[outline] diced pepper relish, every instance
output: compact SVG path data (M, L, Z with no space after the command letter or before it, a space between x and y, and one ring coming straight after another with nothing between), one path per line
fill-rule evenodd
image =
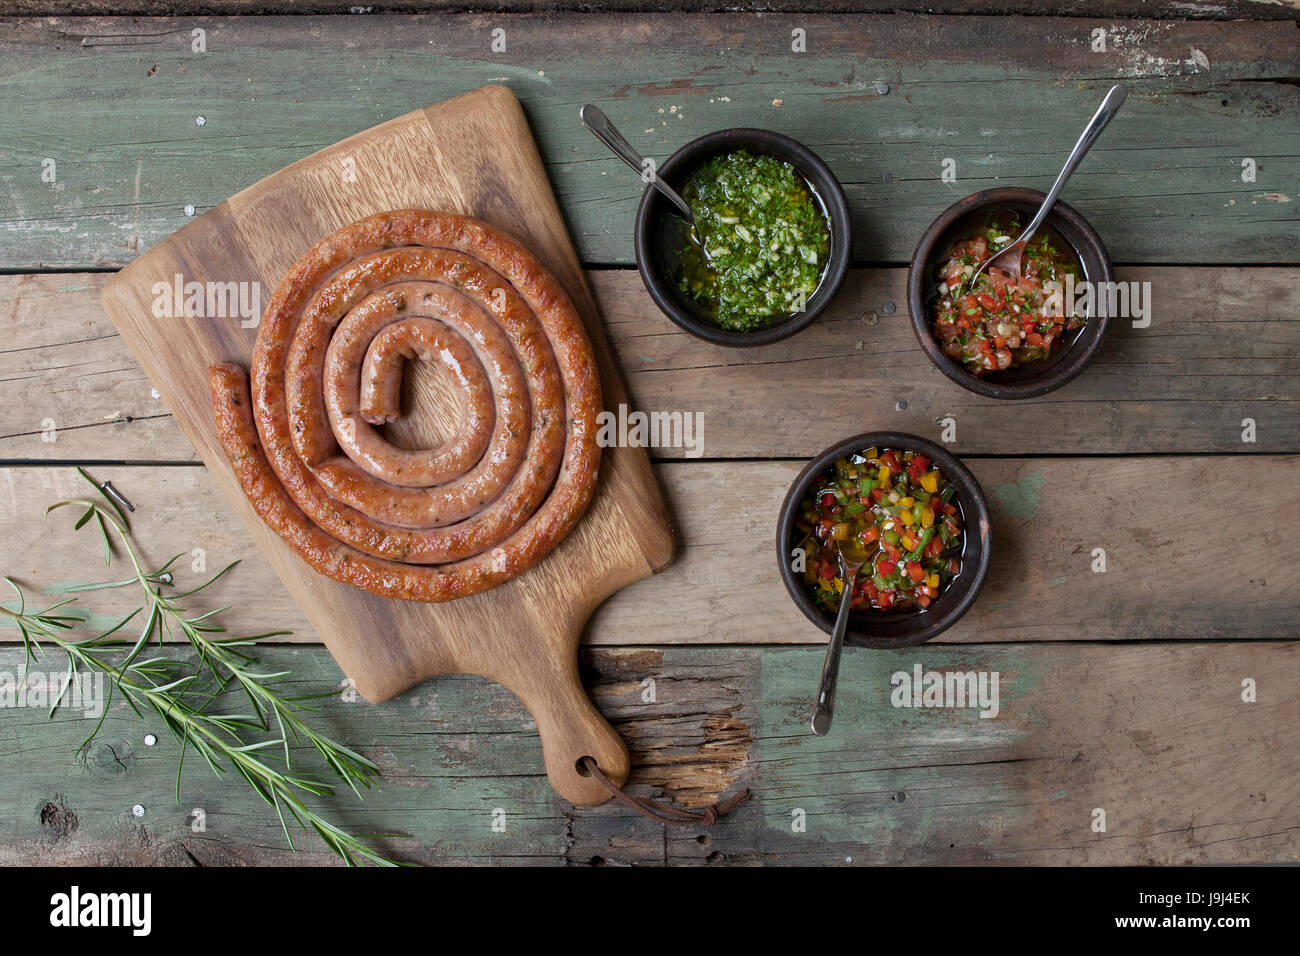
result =
M748 332L768 324L772 319L802 311L816 289L829 254L830 236L827 219L811 189L791 164L774 157L739 151L707 161L691 174L681 193L694 214L698 241L682 244L679 287L709 312L723 329Z
M852 598L853 609L875 608L883 610L926 609L960 572L963 537L961 515L954 500L955 489L943 474L918 452L871 448L836 460L832 468L820 476L801 505L798 527L807 534L805 580L818 606L837 612L845 585L839 574L837 542L856 536L871 557L858 574Z
M980 262L1014 240L1021 228L1015 221L1003 225L989 224L952 247L938 277L938 298L931 312L933 329L945 354L961 362L966 370L979 376L1046 357L1065 331L1082 327L1084 319L1073 314L1066 317L1064 295L1050 295L1043 287L1048 280L1064 284L1067 273L1077 274L1076 268L1045 234L1028 244L1022 262L1022 276L1017 283L1010 283L1008 273L994 267L987 270L971 285L968 280Z

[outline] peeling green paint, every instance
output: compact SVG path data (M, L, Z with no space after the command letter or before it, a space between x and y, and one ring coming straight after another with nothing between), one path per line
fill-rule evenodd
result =
M972 803L990 828L1006 826L1025 811L1019 777L1005 760L1013 758L1031 734L1033 719L1027 708L1037 679L1029 653L1015 645L923 646L893 651L847 648L840 674L834 726L826 737L815 737L807 725L823 655L820 648L768 651L761 655L759 756L765 799L762 806L766 827L790 833L795 810L803 810L809 838L835 843L886 844L903 848L943 842L971 839ZM903 708L892 706L890 679L898 671L910 672L918 662L925 671L999 671L999 716L981 719L978 708ZM843 785L827 786L830 775L842 775Z
M1088 93L1060 85L1061 63L1022 63L1013 57L1014 37L982 60L916 62L910 21L874 16L873 76L892 77L908 95L876 96L854 40L863 17L820 28L818 49L796 57L770 57L770 43L790 43L778 21L740 14L715 18L719 35L677 25L660 37L646 18L622 14L604 19L521 15L504 52L492 51L490 30L478 16L378 19L359 34L353 22L220 22L221 37L196 70L184 27L149 46L150 76L139 48L67 44L58 28L36 24L33 38L6 50L0 82L9 109L0 116L0 141L8 145L0 186L23 207L22 221L0 232L0 245L10 268L121 264L186 223L179 197L203 210L304 155L395 116L501 78L519 92L584 263L630 264L633 220L641 186L577 123L577 104L598 102L645 153L660 159L702 133L743 123L773 127L808 144L837 172L855 206L871 207L873 229L864 229L854 258L904 261L936 210L930 182L897 174L900 151L929 156L939 143L973 159L960 194L1008 180L1037 181L1056 173L1057 152L1022 148L1033 132L1090 107ZM1183 148L1180 195L1166 197L1154 220L1150 203L1124 203L1100 194L1074 196L1084 215L1105 214L1113 257L1174 262L1283 261L1293 246L1285 221L1257 215L1247 202L1220 209L1212 232L1167 227L1154 251L1145 237L1197 213L1202 196L1223 194L1222 161L1214 144L1237 141L1243 127L1280 182L1294 174L1294 124L1287 121L1285 91L1259 90L1259 105L1207 109L1198 115L1200 138ZM1130 122L1108 134L1098 151L1129 158L1130 195L1153 195L1166 174L1148 131L1182 128L1183 97L1169 95L1167 76L1134 77ZM1020 98L1018 122L1010 128L998 103L974 102L962 123L942 122L954 83L1009 83L1033 92ZM1214 78L1179 76L1188 91L1238 79L1284 75L1286 57L1263 50L1248 63L1216 62ZM29 174L49 149L30 133L58 113L62 193ZM935 48L961 48L968 28L955 21L933 25ZM880 201L880 172L893 168L887 202ZM985 130L1001 133L1004 148L989 151ZM728 69L711 80L709 63L721 57ZM207 122L194 125L200 102Z
M1038 468L1014 482L993 487L990 494L995 507L1014 517L1026 519L1033 518L1040 504L1039 493L1045 482L1042 468Z
M421 862L457 861L484 862L499 858L562 862L567 842L561 802L551 790L544 771L539 741L522 705L505 689L482 678L454 675L426 682L381 706L332 696L313 701L312 722L378 763L384 774L360 801L347 792L308 800L336 822L358 833L409 833L414 839L375 840L396 854L419 853ZM273 810L263 805L236 773L217 778L202 760L187 760L181 777L179 805L174 791L180 746L152 714L140 719L116 697L97 735L137 742L149 731L158 737L154 747L136 746L131 771L111 780L86 777L73 756L94 722L73 711L59 711L51 720L42 706L0 710L0 806L31 812L6 812L0 819L0 846L25 846L49 837L35 808L60 793L79 817L77 832L68 838L97 848L122 843L120 815L109 809L139 803L149 809L139 836L152 844L195 839L188 825L190 807L204 807L217 829L234 828L244 845L288 849ZM268 671L292 670L281 689L287 694L313 694L338 686L343 674L322 647L299 648L270 645L256 651ZM20 647L0 648L0 672L20 673L25 665ZM314 774L320 767L309 746L294 748L295 767ZM62 656L49 649L31 668L46 673L63 667ZM324 853L320 841L291 829L300 849ZM475 714L471 724L442 716ZM168 655L185 656L190 652L169 648ZM19 742L39 739L39 747Z

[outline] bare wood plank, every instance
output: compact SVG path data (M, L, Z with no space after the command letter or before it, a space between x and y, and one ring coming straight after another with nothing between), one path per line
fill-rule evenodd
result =
M1079 379L1053 394L1024 402L1003 402L977 397L937 374L917 346L905 305L905 269L855 269L827 315L791 341L756 350L722 349L680 332L658 312L632 271L593 271L588 274L636 408L702 415L705 458L811 456L848 434L874 427L896 428L939 439L949 416L955 421L955 449L964 454L1052 454L1300 451L1300 282L1300 269L1138 267L1118 270L1122 281L1150 282L1151 327L1139 330L1119 319L1096 361ZM97 304L106 274L0 276L0 309L9 341L0 350L0 461L195 461L195 454ZM832 381L838 395L852 396L852 409L826 411ZM655 457L684 457L687 448L652 448ZM1243 442L1246 418L1254 422L1254 442ZM161 336L182 332L160 326Z
M734 12L753 8L764 12L873 13L911 12L933 14L1070 16L1226 20L1245 19L1276 20L1297 18L1300 0L1088 0L857 0L765 0L757 4L709 0L604 0L586 4L573 0L490 0L472 5L465 0L388 0L363 6L348 0L113 0L5 0L0 3L0 16L182 15L187 16L237 15L461 12L563 12L573 10L607 12Z
M584 676L600 708L631 745L633 791L699 806L740 785L753 788L754 800L713 829L664 829L615 805L579 809L557 800L545 782L535 729L511 694L479 678L442 677L380 707L328 699L319 718L335 736L379 762L386 779L359 804L345 796L325 803L335 819L357 831L410 833L386 848L421 863L684 864L1104 864L1294 862L1300 859L1300 758L1288 735L1299 717L1300 648L1292 644L1175 645L1122 647L1032 645L928 646L908 652L850 651L845 659L834 733L819 739L806 732L807 705L821 660L817 649L607 649L590 653ZM0 710L1 862L55 864L324 863L331 859L309 839L297 856L288 853L271 813L232 778L219 782L195 762L187 765L179 806L172 795L177 747L161 729L117 707L82 760L72 755L93 722L69 713L48 723L41 707ZM919 664L926 672L999 674L998 715L985 720L972 708L897 709L891 705L891 678ZM264 660L293 670L291 689L318 690L337 685L340 675L322 648L264 649ZM18 650L0 651L0 672L22 667ZM1242 681L1256 681L1257 703L1242 701ZM1092 830L1096 809L1105 810L1105 832ZM207 816L203 833L192 828L196 807ZM492 832L494 813L504 813L505 833ZM160 736L156 747L142 744L147 731Z
M970 460L994 507L994 562L982 597L964 619L939 639L946 642L1300 638L1300 539L1293 516L1300 512L1299 458L1259 456L1244 458ZM657 468L675 520L679 548L675 562L662 573L618 591L595 612L584 638L591 644L820 643L826 637L803 618L779 583L774 527L781 499L801 464L794 462L672 462ZM198 582L191 566L201 557L210 572L238 558L242 563L229 577L194 599L202 610L232 604L231 627L245 634L290 627L299 641L318 640L201 468L101 467L91 469L138 503L133 521L147 558L158 563L180 552L179 586ZM55 602L60 586L122 577L104 570L91 529L73 535L71 514L41 521L42 510L53 500L83 493L71 468L9 468L0 471L0 570ZM129 591L89 594L82 603L96 611L91 623L106 626L136 605ZM1094 571L1098 548L1105 550L1105 572ZM17 639L16 630L0 628L0 641Z
M726 125L761 125L790 134L819 152L844 182L854 213L855 255L860 262L905 262L923 229L953 199L992 185L1048 186L1075 134L1060 118L1089 115L1106 84L1123 79L1134 91L1124 112L1071 182L1066 198L1095 223L1119 262L1291 262L1296 236L1294 183L1300 171L1300 135L1291 119L1300 103L1300 55L1293 23L1144 21L1027 17L844 16L799 14L809 51L793 54L788 16L680 14L664 21L641 15L498 15L500 23L476 16L26 20L0 24L1 144L0 262L13 269L120 265L184 224L187 205L202 211L296 159L391 117L493 80L509 84L524 102L584 262L629 265L639 184L577 123L577 105L595 101L659 160L691 138ZM1243 183L1241 161L1248 156L1259 164L1256 181ZM957 183L939 180L945 158L957 162ZM491 29L507 29L507 50L493 52ZM205 30L206 53L193 52L191 30ZM1106 52L1093 52L1093 30L1105 31ZM42 179L47 158L56 162L56 181Z
M1291 451L1300 450L1300 370L1292 359L1300 346L1300 269L1120 268L1119 280L1149 283L1150 328L1135 329L1130 320L1115 320L1099 355L1074 382L1039 399L1012 402L981 398L947 379L932 366L917 343L906 301L906 269L854 270L832 307L812 327L794 338L765 348L741 351L709 345L673 329L647 298L636 273L594 273L599 302L635 402L642 409L695 411L703 415L705 457L812 456L846 436L870 429L893 428L947 441L963 454L1058 454ZM1254 421L1253 442L1243 443L1244 418ZM684 455L682 450L659 450L660 457Z

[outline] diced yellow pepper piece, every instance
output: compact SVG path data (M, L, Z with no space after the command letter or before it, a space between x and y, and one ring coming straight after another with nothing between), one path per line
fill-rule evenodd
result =
M882 465L879 472L879 487L885 489L890 487L890 481L891 473L888 466Z
M921 479L921 485L924 490L932 494L937 492L939 476L938 470L932 470L923 475Z
M914 551L919 542L914 538L909 535L902 535L900 541L907 551Z
M938 573L931 573L926 578L926 585L933 589L938 589L940 581Z
M841 593L843 590L843 582L841 578L838 577L833 580L833 588L837 593Z
M900 505L906 508L912 508L915 503L915 499L910 496L901 498Z
M832 526L831 532L833 540L845 540L849 537L850 527L847 523L839 523Z
M905 508L900 511L899 517L906 526L910 527L914 524L914 519L911 511Z
M923 528L928 528L932 527L935 519L935 514L933 509L926 505L922 510L922 524Z

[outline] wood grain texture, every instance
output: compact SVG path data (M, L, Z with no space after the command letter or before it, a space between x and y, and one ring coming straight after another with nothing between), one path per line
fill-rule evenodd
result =
M749 351L713 347L680 331L657 311L634 271L588 272L618 365L626 372L635 408L698 413L703 418L703 458L810 457L846 435L870 428L898 428L939 440L944 417L956 419L955 450L962 454L1300 453L1300 268L1121 267L1119 280L1150 284L1151 326L1143 330L1117 320L1093 365L1067 387L1041 398L1017 403L981 399L934 371L917 344L906 312L905 269L854 269L828 312L809 329L784 343ZM0 316L11 339L0 352L0 461L196 461L195 453L97 303L107 275L85 274L0 276ZM827 410L828 382L854 400L843 411ZM684 447L650 448L653 458L683 457ZM1254 442L1243 442L1244 419L1255 422Z
M1300 861L1300 759L1289 738L1299 716L1300 651L1295 644L1047 645L927 646L899 652L851 650L844 657L834 734L817 739L806 731L808 697L821 663L819 649L624 648L590 653L583 674L599 707L630 744L633 792L700 806L743 784L755 799L712 828L665 828L614 805L574 809L549 790L528 713L505 690L475 677L443 676L383 705L324 700L321 721L330 733L380 764L385 779L359 803L348 794L323 803L331 817L358 832L405 832L410 839L384 841L385 850L416 862L565 865L1192 864ZM235 780L217 781L201 763L187 762L179 805L173 794L177 748L161 728L116 707L84 760L72 757L92 721L69 712L49 724L41 707L7 709L0 732L0 863L197 864L335 863L319 844L304 837L299 855L288 853L273 817ZM999 712L987 720L971 709L896 709L890 703L892 674L917 666L941 672L999 672ZM320 647L264 651L268 663L290 669L304 692L338 686L339 670ZM0 673L22 666L18 649L0 651ZM1256 681L1257 703L1242 702L1242 681ZM1105 810L1106 832L1091 829L1096 809ZM196 807L207 815L203 833L192 828ZM160 735L157 747L142 746L147 731Z
M1122 113L1070 182L1065 197L1096 225L1117 261L1145 263L1286 263L1295 257L1300 132L1293 120L1300 103L1300 46L1295 23L1139 21L1058 18L799 15L809 52L792 54L790 18L741 14L672 16L559 14L478 16L23 20L0 23L0 197L0 263L11 269L120 266L184 224L187 203L202 211L294 160L384 120L489 81L507 83L524 102L584 264L630 264L639 182L578 123L578 106L595 102L649 155L661 160L690 139L717 128L745 125L776 129L804 142L825 159L844 185L854 213L855 261L905 263L926 226L953 200L995 184L1047 188L1080 127L1110 83L1123 80L1133 91ZM493 53L491 29L506 29L507 50ZM1243 183L1241 161L1256 159L1257 181ZM206 30L206 53L191 52L194 28ZM939 180L944 159L956 162L956 183ZM1106 30L1107 52L1092 52L1093 30ZM42 161L56 160L57 182L42 181Z
M1261 640L1300 639L1300 542L1292 517L1300 507L1300 458L1257 456L1247 458L967 459L993 504L995 555L986 586L970 613L936 640L945 643L986 643L992 641ZM778 578L775 529L779 505L801 464L797 462L671 462L658 467L674 517L680 553L672 566L609 597L594 613L583 639L592 644L765 644L824 643L825 635L801 616ZM181 552L180 582L198 582L190 567L200 556L210 572L241 559L236 572L197 598L204 609L230 604L239 609L226 616L245 633L289 627L298 641L319 640L232 514L213 481L201 468L92 467L96 479L110 479L140 505L133 520L146 555L157 564ZM45 505L80 491L72 468L0 469L0 524L7 532L0 550L0 568L54 603L62 586L121 577L103 568L90 530L73 534L71 516L40 521ZM105 592L84 598L93 625L108 626L136 605L130 592ZM1105 572L1095 571L1098 548L1105 550ZM0 628L0 640L16 640L17 631Z
M482 82L505 82L522 98L637 408L703 412L706 460L659 464L682 553L664 573L619 590L589 620L581 681L630 750L631 791L699 806L746 785L756 800L712 830L665 829L615 806L576 808L554 796L528 710L503 686L462 674L435 678L381 704L326 700L324 728L378 762L386 779L365 801L327 801L329 813L354 830L412 832L384 848L424 863L601 865L1242 863L1300 861L1295 746L1300 537L1295 528L1300 441L1295 356L1300 350L1300 269L1296 269L1300 51L1294 23L1184 23L1181 19L1296 18L1296 2L1129 0L932 0L922 9L1019 16L908 16L909 0L794 0L802 9L859 9L871 16L572 14L545 0L497 0L490 5L540 14L431 16L158 19L64 18L0 22L0 270L73 269L66 275L0 275L0 461L38 464L0 470L0 568L36 591L112 576L67 523L38 521L50 500L80 492L70 461L139 461L144 467L92 466L136 499L139 539L154 561L183 549L182 579L199 551L210 571L241 557L236 573L202 597L204 608L232 602L232 629L293 626L297 644L263 649L305 691L339 686L340 670L248 534L96 301L108 276L84 270L120 266L235 191L336 140ZM655 311L629 266L637 182L576 124L577 106L595 101L657 159L692 137L725 125L766 125L808 142L842 178L855 211L856 262L903 265L923 228L952 200L989 185L1047 186L1083 118L1115 79L1134 95L1066 192L1105 238L1124 278L1150 281L1156 297L1152 328L1118 327L1089 371L1055 396L1018 405L981 403L924 366L905 317L903 268L855 269L830 314L779 350L722 353L680 333ZM937 438L939 417L957 418L957 443L992 498L999 551L986 589L967 618L932 644L906 651L847 653L835 736L818 741L804 732L822 651L824 636L799 616L775 576L775 509L800 459L863 427L897 427ZM191 763L174 802L175 749L162 730L115 709L84 760L72 755L94 722L29 706L0 709L0 863L215 864L335 862L318 843L290 855L271 815L240 786ZM889 675L916 665L1000 672L1000 716L890 707ZM833 379L853 401L844 414L807 415ZM104 625L128 595L104 591L83 599ZM245 12L280 0L212 0L194 12ZM0 694L22 661L12 644L0 645ZM9 13L57 11L39 0L0 0ZM792 27L808 29L808 53L788 53ZM494 26L507 28L508 52L489 51ZM943 158L957 161L957 183L938 181ZM1258 181L1241 182L1242 158L1257 159ZM194 27L206 29L208 53L189 49ZM1245 679L1259 682L1258 704L1240 699ZM99 0L50 0L90 14ZM57 182L40 179L44 158L57 160ZM1107 53L1091 52L1093 30L1105 29ZM605 10L631 10L644 0L607 0ZM1107 572L1092 571L1095 547L1106 548ZM1090 829L1096 808L1107 811L1107 833ZM1256 421L1257 442L1241 442L1245 418Z
M248 363L255 334L235 317L154 318L158 282L259 283L268 295L298 256L324 235L374 212L411 207L474 215L507 230L535 252L569 292L593 340L606 402L618 405L624 394L518 101L504 87L489 87L385 123L287 168L225 202L140 258L105 284L101 301L115 324L275 572L365 698L383 701L429 676L448 672L481 674L507 686L524 701L539 724L548 768L558 792L577 802L599 802L609 794L577 770L578 759L591 754L617 780L626 773L626 749L588 702L577 679L575 655L580 631L592 609L613 591L664 566L671 558L672 540L646 455L637 448L608 449L602 463L600 485L583 521L539 566L496 589L436 606L381 598L326 578L308 566L258 517L233 475L215 431L205 369L214 362Z
M0 16L164 15L208 16L217 15L391 13L461 12L562 12L574 10L597 12L733 12L752 9L765 12L872 13L909 12L939 14L1068 16L1230 20L1236 19L1293 20L1300 16L1300 0L1215 0L1211 2L1180 0L762 0L756 4L729 0L602 0L585 3L574 0L489 0L473 3L463 0L389 0L361 6L349 0L111 0L0 0Z

